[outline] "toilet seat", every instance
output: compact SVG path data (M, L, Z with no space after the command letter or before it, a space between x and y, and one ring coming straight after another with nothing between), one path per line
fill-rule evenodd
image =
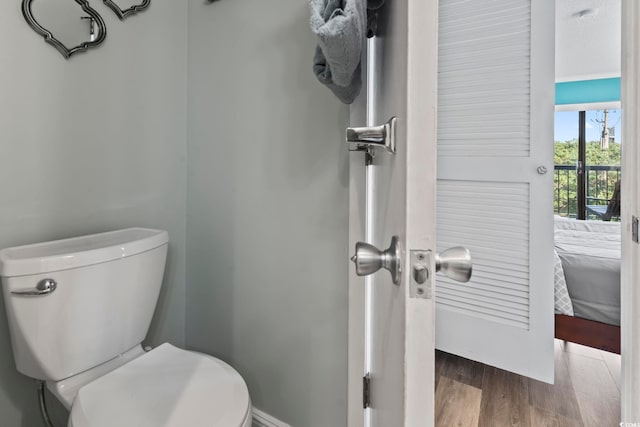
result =
M86 385L80 389L72 405L69 426L78 427L185 427L243 427L251 425L251 405L247 387L241 376L227 364L210 356L180 349L166 343Z

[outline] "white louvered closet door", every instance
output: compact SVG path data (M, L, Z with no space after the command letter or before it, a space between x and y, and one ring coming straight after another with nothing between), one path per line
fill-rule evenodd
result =
M553 340L554 310L553 287L553 124L554 102L554 0L440 0L439 23L437 246L439 251L458 245L469 247L473 258L473 275L470 282L463 284L437 276L436 347L441 350L547 382L553 382ZM539 173L538 167L546 168L547 174Z

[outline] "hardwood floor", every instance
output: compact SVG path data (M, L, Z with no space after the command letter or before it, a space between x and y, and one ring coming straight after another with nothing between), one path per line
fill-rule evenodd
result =
M620 356L575 344L555 340L555 384L551 385L436 350L436 367L435 420L438 427L584 427L619 427L620 407Z

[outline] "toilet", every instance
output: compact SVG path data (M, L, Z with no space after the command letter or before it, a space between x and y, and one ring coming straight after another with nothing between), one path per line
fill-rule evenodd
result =
M4 249L0 253L0 273L15 363L18 371L27 376L45 382L48 389L70 412L69 427L250 427L252 420L252 409L247 387L241 376L229 365L211 356L178 348L166 343L152 349L143 349L142 342L148 331L161 288L168 245L168 232L160 230L132 228L110 232Z

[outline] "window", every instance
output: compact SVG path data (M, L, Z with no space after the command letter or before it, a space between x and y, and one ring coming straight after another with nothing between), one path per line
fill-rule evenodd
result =
M554 211L558 215L580 219L616 219L619 215L619 211L612 212L610 207L620 175L621 154L620 125L621 114L619 109L602 109L598 110L555 112L555 173L554 180L555 190Z

